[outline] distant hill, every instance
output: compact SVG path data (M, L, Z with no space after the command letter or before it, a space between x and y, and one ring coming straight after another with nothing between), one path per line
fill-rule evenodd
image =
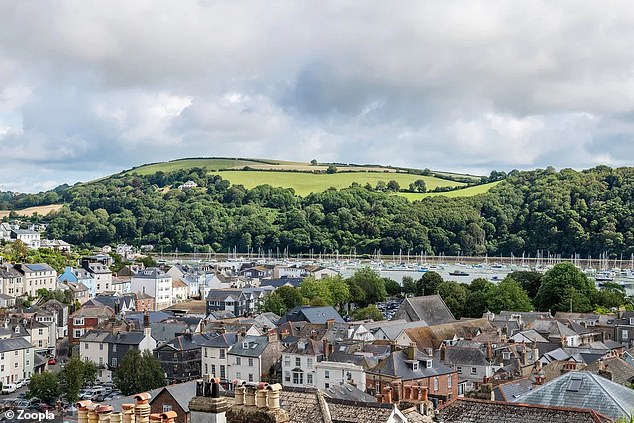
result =
M408 168L379 165L335 163L314 163L283 161L267 159L239 158L188 158L139 166L121 173L125 174L149 175L159 172L169 172L199 168L203 169L212 174L218 174L233 184L251 188L264 184L284 188L292 188L296 194L303 196L324 191L332 187L339 189L348 187L355 183L364 186L369 183L374 188L380 181L386 184L390 181L396 181L402 190L408 189L409 184L421 179L425 182L427 192L440 189L449 191L455 189L463 188L481 181L480 176L447 172L440 172L423 169ZM418 200L426 195L419 193L409 193L406 197ZM481 188L475 191L465 191L463 196L468 196L483 192ZM330 165L336 166L337 172L332 174L326 173Z

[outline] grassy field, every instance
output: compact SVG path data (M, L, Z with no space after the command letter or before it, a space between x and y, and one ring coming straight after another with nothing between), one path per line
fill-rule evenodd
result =
M20 210L16 210L16 213L21 216L31 216L36 213L40 215L44 216L51 212L57 211L62 208L63 205L47 205L45 206L40 206L32 207ZM0 219L4 217L9 216L10 211L4 210L0 210Z
M427 197L439 196L454 197L467 197L476 195L481 194L487 192L492 188L497 185L500 181L490 183L476 186L468 187L463 189L452 191L445 192L441 193L424 193L420 194L416 193L398 193L397 195L403 196L407 198L411 201L420 200Z
M214 170L234 168L238 169L247 166L255 166L265 164L247 159L215 158L211 158L209 159L185 159L145 165L127 172L125 173L135 173L141 175L149 175L159 171L168 172L174 171L182 169L187 169L197 167Z
M392 180L397 181L401 187L406 187L417 179L423 179L429 190L439 186L462 186L463 184L436 178L400 173L391 173L387 174L382 172L372 173L361 172L326 174L318 174L283 172L257 171L224 171L222 172L215 172L233 184L240 184L249 189L259 185L267 184L272 186L293 188L298 195L304 196L312 192L321 192L331 187L339 189L348 187L354 182L364 185L369 182L374 187L378 181L388 182Z

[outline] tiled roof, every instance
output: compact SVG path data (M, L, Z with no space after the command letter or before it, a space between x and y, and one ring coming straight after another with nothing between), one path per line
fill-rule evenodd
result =
M519 404L488 401L473 399L461 398L448 404L441 408L437 417L438 422L483 423L554 423L606 423L612 420L590 409L581 409L558 407L546 407L537 405Z
M412 361L408 360L406 350L396 351L391 354L385 359L380 361L378 365L366 373L371 374L379 374L389 376L399 377L404 381L421 379L440 375L454 373L454 370L443 364L438 360L433 359L420 351L416 351L415 355L415 359L419 361L418 370L413 370ZM432 368L427 368L425 364L427 360L432 360Z
M602 366L604 366L603 371L609 371L612 377L612 381L622 385L627 385L633 383L634 379L634 367L620 358L615 357L605 359L596 361L587 366L586 370L596 373L601 374Z
M469 365L488 366L489 364L483 351L475 347L462 347L450 346L445 348L445 363L453 365Z
M395 319L403 318L409 321L423 321L428 325L434 325L452 322L456 320L452 313L439 295L429 295L423 296L406 298L395 313L394 316Z
M331 319L335 319L335 322L343 323L344 321L334 308L330 306L320 307L300 306L292 309L283 317L281 322L303 320L312 323L317 323L322 324Z
M243 338L239 338L235 344L231 348L229 354L234 355L244 356L251 357L260 357L268 345L268 336L247 336Z
M634 405L634 390L623 386L590 372L585 371L564 373L565 374L515 399L514 402L552 406L573 407L593 409L610 417L615 418L632 415L632 409Z
M285 351L286 353L302 355L307 355L314 356L323 354L323 343L309 338L302 338L287 347Z
M489 321L485 318L462 320L451 323L406 329L405 332L413 342L415 342L420 350L428 348L438 349L444 340L451 339L455 337L469 339L476 331L492 331L497 333L497 331Z

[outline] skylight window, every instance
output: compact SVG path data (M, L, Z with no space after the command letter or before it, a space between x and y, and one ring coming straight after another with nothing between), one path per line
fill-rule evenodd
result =
M570 381L568 386L566 390L572 392L579 392L582 383L582 379L580 378L572 378Z

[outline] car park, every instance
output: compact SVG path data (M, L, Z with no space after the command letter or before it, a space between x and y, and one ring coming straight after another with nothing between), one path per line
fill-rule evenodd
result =
M19 400L14 403L14 406L19 409L26 409L30 407L31 405L29 401L27 400Z

